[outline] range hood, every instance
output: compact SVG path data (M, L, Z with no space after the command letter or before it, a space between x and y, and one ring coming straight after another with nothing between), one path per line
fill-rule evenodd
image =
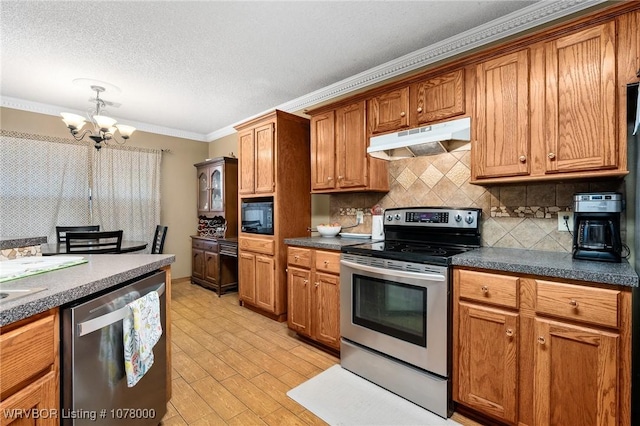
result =
M470 142L470 117L459 119L437 124L383 135L370 138L370 145L366 152L374 157L387 160L394 160L421 156L439 154L448 151L444 145L452 141Z

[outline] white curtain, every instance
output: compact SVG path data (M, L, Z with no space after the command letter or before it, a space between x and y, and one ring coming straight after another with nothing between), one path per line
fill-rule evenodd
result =
M112 147L108 146L92 153L92 203L93 220L101 225L101 229L110 230L122 229L126 240L151 241L156 225L160 223L160 178L161 151L126 147Z
M90 146L70 140L29 135L2 130L0 134L0 235L7 237L47 236L49 242L56 242L55 225L91 225L88 200L89 190L89 165L88 158Z
M114 146L105 146L98 152L92 144L65 139L0 130L0 236L7 237L47 236L49 242L56 242L55 226L100 225L101 230L123 230L124 239L151 242L156 225L160 223L160 178L161 150Z

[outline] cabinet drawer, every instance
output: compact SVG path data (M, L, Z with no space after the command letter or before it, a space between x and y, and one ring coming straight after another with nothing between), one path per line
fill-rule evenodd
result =
M461 270L459 273L459 293L461 298L513 308L518 308L518 288L519 278L515 277L471 271Z
M311 268L311 249L292 247L288 247L288 258L287 262L289 265L293 265L307 268Z
M192 239L192 248L204 250L214 252L218 252L218 245L217 241L210 240L196 239Z
M55 315L50 315L19 327L8 332L3 332L0 336L0 352L2 356L2 367L0 371L0 393L4 394L7 390L27 380L42 371L51 367L55 358L55 348L54 344L55 334L54 328L55 322Z
M339 274L340 270L340 252L330 252L317 250L315 258L315 266L316 270Z
M540 280L536 280L536 311L539 312L564 318L612 327L618 327L618 310L620 291L552 282Z
M254 238L250 238L244 237L239 239L239 248L243 250L265 254L272 255L275 253L275 245L273 240Z

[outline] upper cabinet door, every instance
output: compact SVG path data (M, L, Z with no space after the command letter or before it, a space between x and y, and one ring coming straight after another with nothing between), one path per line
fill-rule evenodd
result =
M342 188L366 187L367 183L367 156L366 151L367 145L367 141L365 133L365 101L353 104L336 109L336 150L337 156L336 160L337 166L337 185Z
M255 156L256 160L255 167L255 193L273 193L275 188L274 171L274 123L269 123L255 129L255 141L256 149Z
M253 129L250 129L243 132L239 133L239 140L238 144L239 148L239 175L238 182L239 186L238 191L241 194L250 194L254 193L255 187L255 143Z
M377 134L401 129L409 126L409 86L403 88L391 91L372 98L367 101L369 134Z
M444 119L465 113L464 78L464 70L461 69L456 71L415 84L415 94L416 98L414 102L415 114L417 124L421 124L428 123Z
M618 159L616 133L616 69L615 22L610 22L546 43L545 48L546 82L546 112L545 117L547 128L545 140L547 145L546 160L546 173L582 171L617 167Z
M335 150L335 117L334 110L311 117L311 130L311 186L312 190L321 190L334 189L336 184L335 163L336 165Z
M209 185L208 176L209 168L197 168L198 180L198 213L207 212L209 211Z
M223 173L224 167L222 163L209 169L210 179L210 211L217 212L222 212L225 210L224 199L224 186Z
M481 63L476 67L476 110L474 160L475 177L493 177L523 175L529 174L530 133L529 128L529 51L525 49L520 51Z

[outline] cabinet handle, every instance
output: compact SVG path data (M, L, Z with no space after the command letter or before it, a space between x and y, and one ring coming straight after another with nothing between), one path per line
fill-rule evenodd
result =
M401 117L405 117L406 114L403 110L400 114Z
M325 266L328 266L329 262L325 260L324 263Z
M344 179L344 176L338 176L339 181L340 180Z
M525 163L527 158L525 158L527 157L523 155L519 157L519 161L522 163Z
M551 152L549 153L548 154L548 158L550 159L554 159L555 157L555 153Z
M514 334L512 329L507 329L506 332L506 336L510 337L514 336L512 335Z
M537 342L542 345L544 345L546 342L545 338L543 336L539 336L537 339Z
M418 113L420 113L424 110L423 109L422 107L418 107L417 110Z
M330 181L333 179L330 175L328 178L327 176L327 180Z
M572 299L569 303L573 308L577 309L579 305L579 304L576 300Z
M481 289L482 293L487 294L489 290L487 286L482 286Z
M299 256L298 255L294 255L294 258L296 262L299 260Z
M319 286L319 282L315 282L315 287L317 288Z
M308 284L309 281L306 279L304 279L303 282L304 285Z

